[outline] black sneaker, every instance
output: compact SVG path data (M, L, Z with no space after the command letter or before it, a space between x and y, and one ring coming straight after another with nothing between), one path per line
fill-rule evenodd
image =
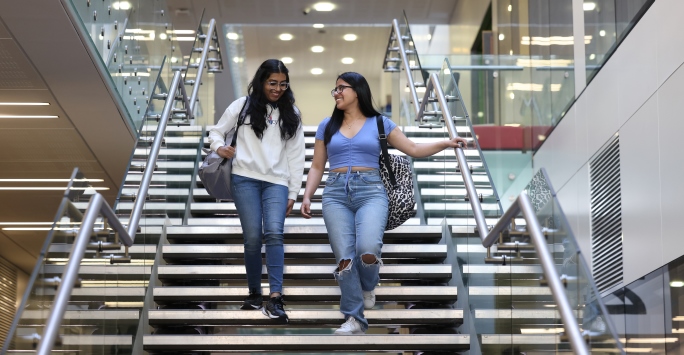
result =
M262 309L263 299L262 294L258 293L250 293L250 295L246 298L245 299L242 306L241 307L242 310L257 310Z
M283 308L284 304L283 302L282 295L278 297L271 297L264 308L262 309L262 313L272 319L276 319L282 322L287 323L289 319Z

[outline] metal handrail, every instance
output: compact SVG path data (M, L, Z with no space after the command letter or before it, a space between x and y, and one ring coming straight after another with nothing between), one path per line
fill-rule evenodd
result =
M413 104L416 112L419 112L419 102L414 80L410 68L408 59L400 30L399 24L397 19L394 19L392 23L394 31L399 47L400 56L404 65L407 77L409 89L413 100Z
M211 38L214 34L216 24L215 19L211 19L209 23L209 27L207 33L204 34L206 37L204 42L203 49L195 79L195 81L190 99L190 107L189 112L193 115L200 86L202 74L205 66L208 54L210 42ZM190 64L188 62L188 67Z
M515 202L504 214L499 220L495 227L490 231L485 218L467 163L465 155L461 147L454 148L473 212L478 230L483 246L490 247L496 240L500 232L509 226L511 221L522 211L532 241L541 263L543 272L558 308L565 330L575 354L588 355L589 352L579 329L579 325L572 312L572 308L563 290L563 286L557 273L550 253L546 246L546 241L528 195L523 191ZM434 88L450 138L458 137L446 99L441 87L437 74L432 73L420 110L422 111L427 103L431 92Z
M167 96L149 156L135 202L130 215L128 229L124 227L112 209L101 194L96 193L91 197L67 264L63 273L50 314L47 319L44 331L37 348L37 354L42 355L50 354L58 334L69 299L78 275L78 272L96 220L100 213L107 219L113 230L117 232L123 243L128 248L133 244L142 213L143 207L152 177L161 145L162 140L176 97L176 92L181 82L181 71L175 71L170 92Z

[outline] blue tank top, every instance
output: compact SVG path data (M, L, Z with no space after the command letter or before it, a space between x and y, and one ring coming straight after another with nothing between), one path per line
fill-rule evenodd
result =
M342 167L350 167L355 166L379 169L379 158L381 151L377 126L375 117L366 118L362 128L353 138L347 138L338 131L332 137L326 148L330 166L329 170L333 170ZM323 142L325 129L331 118L327 117L319 124L315 138ZM382 116L384 126L385 134L389 134L397 125L387 117Z

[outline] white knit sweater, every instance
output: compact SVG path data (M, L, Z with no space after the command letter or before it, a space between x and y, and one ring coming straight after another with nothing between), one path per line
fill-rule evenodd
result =
M285 142L280 137L279 117L280 113L278 108L273 110L267 106L267 113L271 116L263 135L260 141L249 124L250 116L246 116L244 125L239 127L236 145L236 155L233 161L233 173L238 175L286 186L288 187L288 198L296 200L300 190L302 182L305 158L305 143L303 129L301 124L295 136ZM235 127L246 97L241 97L230 104L216 125L210 130L209 137L210 146L213 151L231 142L224 142L226 132Z

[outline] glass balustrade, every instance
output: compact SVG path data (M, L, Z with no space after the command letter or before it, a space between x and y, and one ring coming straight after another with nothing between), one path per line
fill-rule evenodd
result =
M83 27L90 37L92 45L98 53L102 66L109 74L107 80L111 86L116 88L119 98L127 110L130 121L135 131L139 131L144 122L145 108L149 99L151 90L164 57L168 56L172 62L180 62L183 57L178 43L178 39L185 40L185 35L180 34L172 27L170 18L165 12L167 7L165 1L156 1L73 0L66 2L78 16Z
M55 349L65 352L102 353L113 351L130 352L140 312L129 305L144 296L144 281L135 281L129 273L121 272L118 262L124 260L123 250L107 220L98 219L95 223L80 270L62 320ZM38 258L38 262L28 282L27 289L16 315L2 353L25 353L34 351L44 332L46 321L54 305L54 298L61 283L63 273L83 220L82 210L94 193L103 189L102 179L89 179L75 169ZM136 261L130 265L140 264Z

